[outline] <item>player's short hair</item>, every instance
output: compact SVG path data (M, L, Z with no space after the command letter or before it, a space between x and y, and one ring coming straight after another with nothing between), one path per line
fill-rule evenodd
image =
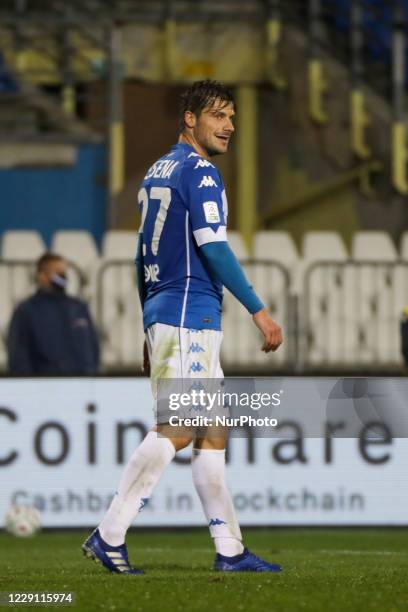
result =
M232 92L226 85L214 80L207 79L194 82L180 97L180 102L179 123L180 131L183 131L185 127L184 116L185 112L189 111L193 113L198 117L205 108L212 106L216 99L219 99L223 107L232 102L235 111L236 103Z
M60 261L64 259L63 257L55 253L50 252L46 252L37 260L36 265L36 270L37 274L45 270L50 262Z

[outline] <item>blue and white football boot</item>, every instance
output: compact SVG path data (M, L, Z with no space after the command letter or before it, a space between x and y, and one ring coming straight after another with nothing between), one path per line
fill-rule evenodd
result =
M144 574L143 570L137 569L129 565L128 553L126 544L119 546L109 546L102 538L98 529L95 529L82 546L83 553L87 558L91 559L100 564L111 572L123 574Z
M282 571L282 567L277 564L271 564L261 559L247 549L246 547L241 554L231 557L227 557L217 553L214 563L214 570L220 571L231 572L278 572Z

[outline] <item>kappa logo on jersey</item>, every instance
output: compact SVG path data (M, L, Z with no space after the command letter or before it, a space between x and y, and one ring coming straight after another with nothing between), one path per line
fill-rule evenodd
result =
M216 202L214 201L208 201L203 203L203 207L205 218L207 223L211 224L212 223L220 223L220 217L218 207Z
M203 177L199 185L198 184L198 188L207 187L215 187L219 186L217 184L211 176L203 176Z
M192 342L190 346L188 352L189 353L194 353L205 352L203 348L203 347L200 346L198 342Z
M194 169L196 169L204 167L210 167L214 168L216 167L207 160L202 158L201 158L199 159L198 159Z
M145 278L145 282L149 282L150 281L154 283L154 282L158 282L160 280L158 276L160 272L159 266L156 264L149 264L148 266L144 265Z

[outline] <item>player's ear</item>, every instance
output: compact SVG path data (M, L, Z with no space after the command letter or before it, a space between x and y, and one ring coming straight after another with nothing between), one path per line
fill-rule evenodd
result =
M191 128L195 127L196 123L196 117L194 113L190 111L186 111L184 115L184 122L186 127Z

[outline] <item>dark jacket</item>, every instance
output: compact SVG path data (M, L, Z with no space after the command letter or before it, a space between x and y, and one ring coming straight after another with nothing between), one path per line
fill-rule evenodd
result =
M12 374L29 376L44 375L91 375L97 372L99 356L99 345L97 335L86 304L78 299L62 293L39 289L37 293L19 305L13 314L9 330L8 343L9 369Z

